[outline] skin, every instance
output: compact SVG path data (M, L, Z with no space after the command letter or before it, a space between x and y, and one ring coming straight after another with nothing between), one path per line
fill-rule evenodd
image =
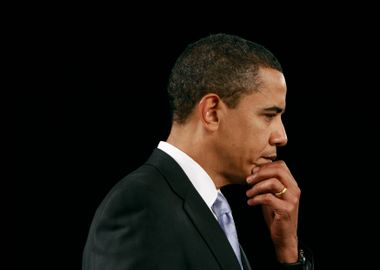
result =
M250 206L261 205L263 210L266 223L269 229L279 262L284 263L292 263L298 260L297 228L300 191L295 180L284 161L275 161L277 147L286 145L287 139L281 116L285 109L286 89L286 84L283 74L276 70L262 67L259 72L261 83L259 91L255 91L251 94L242 96L236 108L229 108L218 95L212 93L212 89L200 101L184 124L173 123L171 132L167 141L185 152L203 167L213 180L217 188L230 184L247 184L251 187L247 190L247 202ZM273 194L282 191L285 186L287 190L281 197L277 197Z

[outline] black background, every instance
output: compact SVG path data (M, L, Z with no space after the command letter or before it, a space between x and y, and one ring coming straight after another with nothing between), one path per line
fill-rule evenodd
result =
M170 114L167 101L166 86L171 67L186 45L208 34L222 32L238 35L261 44L271 50L282 63L288 86L287 109L284 119L289 139L288 145L280 151L279 157L287 162L302 190L300 217L300 236L314 251L318 269L372 264L370 243L376 244L376 226L373 219L376 215L375 188L372 184L378 180L377 168L374 164L378 144L375 94L378 90L377 73L378 48L375 42L375 20L369 8L348 10L310 7L300 13L277 15L272 9L254 10L249 15L230 11L211 18L215 13L186 14L179 13L175 16L151 12L152 14L127 8L120 12L117 7L105 10L99 7L95 9L82 9L76 12L52 12L47 16L36 16L18 23L11 33L8 72L12 74L9 94L4 99L7 145L10 149L9 162L12 177L4 191L9 218L4 219L16 233L4 233L9 242L7 259L16 267L25 264L50 269L80 269L82 252L92 218L97 206L112 186L125 175L145 161L160 140L165 140L170 128ZM240 217L239 224L250 217Z

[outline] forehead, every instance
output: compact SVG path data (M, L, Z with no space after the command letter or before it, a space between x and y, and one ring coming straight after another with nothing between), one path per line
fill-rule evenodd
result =
M285 108L286 91L287 91L285 79L283 73L280 72L274 69L266 68L261 68L259 72L260 84L259 89L254 91L249 95L241 99L243 107L245 103L248 107L254 105L258 108L263 108L267 107L274 106Z

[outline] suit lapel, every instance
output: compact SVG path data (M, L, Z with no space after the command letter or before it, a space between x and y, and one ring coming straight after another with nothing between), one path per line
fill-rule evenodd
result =
M212 252L222 269L234 269L239 270L240 266L233 250L228 241L228 240L220 226L206 204L203 200L179 165L168 155L159 149L156 149L148 161L147 164L155 166L165 178L176 194L182 198L184 202L184 210L192 221L194 225Z
M207 206L197 192L195 195L191 191L188 195L185 201L184 208L187 213L200 233L214 255L220 263L221 269L240 269L240 266L236 258L235 254L218 222L212 214Z
M240 247L241 254L243 267L246 270L251 270L251 267L247 257L242 247Z

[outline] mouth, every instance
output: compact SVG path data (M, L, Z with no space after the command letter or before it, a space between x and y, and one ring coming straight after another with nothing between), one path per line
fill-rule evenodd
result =
M276 160L277 156L276 154L272 155L264 156L262 157L267 160L272 162Z
M277 155L275 152L274 154L270 154L261 156L258 161L254 163L254 168L256 167L260 167L262 165L273 162L274 161L277 159Z

